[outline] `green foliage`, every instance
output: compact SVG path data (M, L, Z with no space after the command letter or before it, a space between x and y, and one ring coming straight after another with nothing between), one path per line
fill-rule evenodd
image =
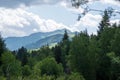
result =
M110 58L111 62L110 71L111 71L110 78L113 80L119 80L120 78L120 68L119 70L120 66L120 57L118 56L113 52L109 53L106 55Z
M65 31L62 41L68 40L69 36L68 38L68 34L66 30Z
M23 80L55 80L54 76L46 76L48 75L39 76L31 75L33 76L25 77L24 76Z
M119 57L120 55L120 27L116 29L115 33L114 38L111 42L111 47L112 51L114 51Z
M111 51L110 47L111 45L111 41L114 37L115 31L115 29L111 27L110 28L106 27L101 34L99 41L99 46L101 49L101 54L103 55Z
M69 61L70 65L72 70L73 68L73 71L82 72L84 72L82 71L86 69L82 69L86 67L86 60L88 48L87 49L89 42L89 38L87 34L85 33L87 32L83 33L84 32L81 33L73 38L73 40L71 44L71 46L69 58Z
M85 80L83 76L78 73L73 73L69 76L68 80Z
M2 76L0 76L0 80L6 80L6 78Z
M52 58L53 54L50 48L48 47L50 46L44 46L42 47L36 51L32 51L31 54L32 57L36 58L37 61L40 61L49 56L51 56Z
M39 80L54 80L54 77L53 76L49 76L43 75L42 78L41 76Z
M61 65L62 64L57 64L57 63L54 58L48 58L50 57L46 58L36 64L34 68L35 72L35 74L40 75L47 75L58 76L63 73L63 69Z
M99 28L97 37L98 41L96 41L100 44L98 45L100 49L98 56L99 55L98 61L99 65L98 69L97 70L97 79L105 80L109 80L111 75L110 76L111 71L110 73L110 68L111 64L110 59L106 54L110 52L111 52L112 48L111 47L111 41L113 40L116 28L116 25L111 26L109 20L111 16L111 10L105 10L104 13L103 17L98 28Z
M88 69L87 73L88 71L87 75L88 73L87 77L91 80L96 80L96 70L97 70L99 65L98 60L99 62L99 55L98 57L99 50L98 43L96 39L96 36L92 35L91 36L90 40L89 38L89 43L87 56L88 62L87 61L88 65L87 64L88 68L87 71Z
M88 32L82 32L78 35L77 35L74 37L72 42L71 45L70 53L68 61L69 61L68 63L73 71L81 73L85 78L86 80L90 79L91 80L96 80L96 70L98 66L98 51L99 53L98 43L96 37L97 36L92 35L90 38L87 33ZM76 44L78 45L75 45Z
M110 67L109 68L110 64L110 60L106 55L107 53L111 51L110 44L111 46L111 41L114 37L115 29L111 27L105 27L101 34L100 33L100 37L98 41L99 43L100 52L99 53L99 68L98 73L101 78L104 73L104 79L109 79L110 69L109 71Z
M98 32L98 36L100 36L100 35L104 29L105 27L109 27L110 26L109 21L109 19L110 17L108 13L110 12L107 10L106 11L105 9L104 14L100 23L98 27L99 28Z
M31 68L29 69L33 69L34 65L38 62L37 61L35 57L28 57L28 61L27 65Z
M77 73L71 73L70 75L66 75L58 77L56 80L85 80L83 76L81 74Z
M0 67L2 65L1 58L2 55L6 49L4 41L1 36L0 34Z
M31 71L30 66L26 65L24 65L22 69L22 74L23 76L27 76L31 75Z
M63 65L64 71L64 72L68 73L67 70L67 64L66 66L67 62L67 57L69 53L70 47L70 43L68 34L66 30L65 31L62 41L56 45L56 46L52 48L54 54L55 60L58 62L56 63L61 63Z
M12 52L4 52L6 53L2 54L2 63L3 63L2 67L4 75L5 76L9 79L11 76L20 76L21 74L21 63L17 60L16 60L15 56L10 53Z
M6 49L4 41L1 36L0 34L0 58L1 56L1 55L4 51Z
M28 53L26 48L22 47L18 50L17 55L17 59L21 61L22 65L22 66L26 65L28 61L27 56L28 58Z
M56 63L61 63L62 61L62 56L61 58L62 54L61 47L58 45L56 45L53 49L54 56L56 61L58 62Z

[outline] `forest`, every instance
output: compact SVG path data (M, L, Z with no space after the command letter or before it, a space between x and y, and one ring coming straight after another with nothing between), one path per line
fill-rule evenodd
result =
M61 41L51 48L48 44L36 50L28 50L24 47L21 47L20 49L13 51L8 50L5 45L4 41L2 37L0 37L0 80L120 80L120 24L110 24L110 20L111 14L109 10L105 10L101 21L98 26L97 35L94 34L90 35L87 32L87 30L76 33L74 37L70 40L66 30Z

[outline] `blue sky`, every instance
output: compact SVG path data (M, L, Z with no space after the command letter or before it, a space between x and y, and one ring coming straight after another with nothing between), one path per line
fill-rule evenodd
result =
M15 1L9 0L1 0L0 5L0 31L3 37L24 36L26 36L36 32L47 32L65 28L70 30L73 31L81 31L87 29L89 34L93 33L96 34L97 26L98 26L100 21L101 21L102 16L100 16L104 13L96 12L90 12L86 13L86 15L81 18L79 22L78 20L77 22L78 14L83 12L85 10L82 8L77 9L73 7L72 7L69 1L70 0L13 0ZM106 8L111 7L115 10L116 10L120 11L120 3L113 0L101 0L99 1L91 2L87 4L91 9L96 9L103 10L103 12ZM117 22L117 24L120 20L120 14L116 14L118 15L114 17L112 17L111 22L112 23Z
M74 24L75 20L77 19L78 15L73 13L70 11L66 9L64 9L66 8L59 5L41 5L39 6L34 6L30 8L29 9L28 11L32 12L38 15L42 18L46 19L50 19L54 20L59 23L65 23L63 24L70 26L68 25Z

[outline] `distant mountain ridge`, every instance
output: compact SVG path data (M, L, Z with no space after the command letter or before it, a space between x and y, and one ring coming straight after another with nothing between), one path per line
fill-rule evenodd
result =
M31 43L31 44L24 46L28 49L35 49L41 47L41 46L49 44L50 46L50 44L60 42L63 37L63 34L55 34L57 35L53 35L39 40L34 43Z
M11 50L16 50L21 47L23 46L27 48L28 49L35 49L47 44L58 43L63 37L65 30L66 29L60 29L62 30L58 30L50 32L42 32L34 33L28 36L20 37L9 37L4 39L6 44L6 47ZM75 33L76 32L72 32L68 30L67 29L68 35L74 35Z

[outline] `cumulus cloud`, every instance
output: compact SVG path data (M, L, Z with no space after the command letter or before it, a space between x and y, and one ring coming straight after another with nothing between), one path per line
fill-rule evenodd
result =
M106 0L102 1L102 0L100 1L105 4L106 3L112 4L113 5L120 6L120 1L115 0L117 1L113 0Z
M78 25L83 24L85 26L89 26L96 27L98 25L98 21L99 23L101 19L101 15L94 15L89 13L87 14L82 18L81 19L81 20L77 22L78 23L74 25L76 26L80 26Z
M111 20L110 23L112 24L116 23L118 26L120 23L120 19L114 19L116 20Z
M70 30L70 28L66 26L61 23L58 23L53 20L50 19L46 20L41 18L37 15L30 12L28 12L20 8L14 9L15 10L11 9L0 8L0 31L4 37L13 36L25 36L35 32L47 32L57 30L57 29L61 29L65 28Z
M96 31L100 21L101 21L101 17L102 19L101 15L95 15L88 13L90 14L87 14L83 17L82 17L80 21L78 21L74 24L74 28L75 26L79 31L83 31L83 30L87 29L89 34L95 33L96 35Z

